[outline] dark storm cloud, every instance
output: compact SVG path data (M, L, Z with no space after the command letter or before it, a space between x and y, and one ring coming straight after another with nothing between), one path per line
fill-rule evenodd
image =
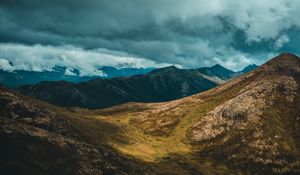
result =
M21 48L33 48L45 47L44 51L49 50L49 46L53 49L57 48L58 52L66 46L71 46L87 54L81 58L87 60L90 52L107 50L116 57L121 53L129 57L155 61L150 63L177 64L186 67L197 67L219 63L231 68L236 69L251 63L262 63L267 57L282 51L291 51L299 53L299 49L295 48L294 44L300 41L294 38L299 38L300 21L298 21L300 2L291 0L275 0L271 2L267 0L242 1L234 0L223 1L219 0L206 1L202 0L128 0L124 1L116 0L53 0L49 1L41 0L0 0L0 39L2 43L0 57L7 59L11 53L5 53L4 44L15 43ZM55 55L57 65L63 55ZM87 61L93 66L100 63ZM19 55L20 59L29 59L23 55ZM47 59L43 56L39 54L40 60ZM30 64L26 61L20 61L24 64ZM117 59L123 63L122 58ZM18 50L9 50L16 52Z

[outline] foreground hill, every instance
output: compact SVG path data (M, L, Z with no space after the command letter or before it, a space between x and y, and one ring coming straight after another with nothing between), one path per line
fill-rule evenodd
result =
M158 103L129 103L101 110L92 110L76 108L66 109L56 107L25 97L4 89L0 90L0 118L1 156L1 174L165 174L180 175L219 174L223 175L232 174L242 175L287 174L300 174L300 60L297 56L290 54L282 54L253 71L205 92L170 102Z
M173 100L201 92L212 88L240 74L229 70L219 65L197 69L179 69L173 66L154 70L148 74L125 77L121 77L110 79L95 79L90 81L77 84L62 81L58 82L42 82L35 85L31 85L19 87L17 90L25 95L51 103L63 107L73 107L75 106L87 108L103 108L127 102L159 102Z
M153 172L147 170L147 165L139 163L132 158L127 158L105 144L105 142L95 144L96 140L88 140L86 133L82 133L80 128L72 121L74 117L69 116L65 110L56 108L20 95L16 93L0 87L0 149L0 174L28 175L55 174L67 174L74 175L78 174L82 175L121 174L127 175L138 174L153 174Z

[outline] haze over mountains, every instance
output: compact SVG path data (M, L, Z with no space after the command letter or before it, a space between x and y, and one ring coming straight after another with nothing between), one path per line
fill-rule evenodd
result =
M38 83L42 81L65 81L77 83L86 81L101 77L102 78L110 78L122 76L129 76L133 75L144 74L150 72L154 68L123 68L119 69L112 67L106 66L99 68L103 74L96 76L81 76L79 70L74 69L70 70L65 67L55 66L52 71L41 71L43 72L32 71L18 70L10 72L11 71L6 71L0 70L0 83L10 88L14 88L23 85L34 84Z
M64 107L104 108L128 102L160 102L172 100L184 97L210 89L218 85L223 83L232 78L257 68L253 65L239 72L235 72L227 69L220 65L216 65L211 67L205 67L197 69L179 69L173 66L154 70L147 74L124 77L120 77L109 79L101 79L99 78L77 84L63 81L55 82L42 82L35 85L29 85L18 87L17 90L23 94L34 98L48 102L52 104ZM114 71L106 71L110 73Z
M244 175L255 174L300 174L300 59L296 55L288 54L281 54L253 71L237 77L213 89L181 99L162 103L129 103L101 110L75 109L67 109L50 105L44 102L38 101L3 88L0 89L0 135L1 141L0 174L126 174L130 175L139 174L168 174L172 175L215 174L240 174ZM160 70L156 70L144 76L164 78L162 72L172 76L178 69L170 67ZM189 75L180 70L180 74ZM97 82L101 80L92 80Z

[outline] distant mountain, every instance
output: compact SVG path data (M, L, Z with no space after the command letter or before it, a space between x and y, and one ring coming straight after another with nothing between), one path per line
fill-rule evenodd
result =
M232 78L237 75L237 73L228 69L224 68L224 67L218 64L215 65L211 67L205 67L197 69L199 72L209 76L214 76L219 78L223 80L227 80Z
M109 78L123 76L129 76L133 75L144 74L149 72L154 69L152 68L123 68L119 69L112 67L105 67L99 68L106 76L102 77L100 75L98 76L79 76L79 71L75 69L76 70L72 70L71 74L66 74L66 70L68 70L64 67L60 67L56 66L52 71L34 72L36 71L26 71L20 70L11 72L0 70L0 83L6 86L7 87L14 88L18 86L30 84L34 84L38 83L42 81L65 81L77 83L86 81L101 77L101 78Z
M106 75L106 76L102 78L112 78L116 77L125 76L139 75L148 73L154 69L155 68L124 68L118 69L113 67L107 66L104 67L100 68Z
M73 107L75 106L89 108L103 108L128 102L160 102L172 100L184 97L210 89L240 74L229 70L219 65L214 65L216 66L197 69L179 69L173 66L154 70L147 74L131 76L129 77L120 77L108 79L101 79L99 78L78 84L64 81L54 82L43 82L33 85L22 86L17 89L20 92L28 96L48 102L55 105L66 107ZM111 70L108 72L113 72L114 68L106 68L103 70ZM131 72L136 73L136 71Z
M77 84L64 81L54 82L43 82L33 85L22 86L18 88L18 91L24 94L34 98L46 101L55 105L67 107L76 106L90 108L103 108L127 102L156 102L173 100L207 90L218 85L218 83L212 79L214 78L209 79L198 71L196 70L180 69L173 67L168 67L154 70L147 74L128 77L120 77L109 79L100 79L100 78Z
M118 77L125 76L139 75L148 73L155 68L118 68L107 66L105 66L98 69L103 72L105 76L80 76L80 71L75 69L73 70L67 70L66 67L57 66L51 71L45 71L41 72L31 71L17 70L12 72L0 70L0 83L7 87L12 88L18 87L18 86L34 84L44 81L64 81L76 83L87 81L97 78L101 78L106 79ZM252 70L258 66L254 65L250 65L246 67L243 71L238 72L234 72L223 67L219 65L216 65L212 67L206 67L197 69L199 72L212 77L220 78L220 83L225 81L237 75L245 73Z
M244 73L246 73L256 69L258 66L256 64L252 64L245 67L245 68L240 71L239 72L243 74Z
M211 67L205 67L197 69L200 72L206 75L214 77L217 77L221 79L226 81L233 78L238 76L249 72L256 69L258 66L255 64L251 64L247 66L243 69L240 71L235 72L231 70L227 69L222 66L218 64L215 65Z
M42 81L57 81L61 80L73 82L81 82L90 80L95 78L97 77L89 77L87 76L83 77L76 75L65 75L65 72L60 71L56 70L52 71L37 72L33 71L22 71L24 70L19 71L9 72L0 70L0 82L5 86L11 88L15 88L15 87L27 84L35 84Z

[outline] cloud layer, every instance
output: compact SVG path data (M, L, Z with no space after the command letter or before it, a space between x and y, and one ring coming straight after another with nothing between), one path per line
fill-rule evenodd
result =
M45 46L39 45L29 46L18 44L0 44L0 54L3 58L0 58L0 68L7 71L22 70L35 71L39 72L44 71L52 71L54 67L58 65L68 67L66 74L72 74L72 69L76 69L80 71L80 76L93 75L97 75L99 76L103 74L98 68L103 65L107 66L111 66L120 68L125 67L162 67L170 65L162 63L158 64L153 61L141 58L131 57L125 53L108 51L104 49L84 50L80 48L72 46L59 46L55 47L51 46Z
M64 64L72 68L76 67L73 62L78 61L85 66L80 69L86 73L95 73L93 67L103 64L115 65L120 64L147 66L167 64L174 64L189 68L213 65L217 63L225 64L228 68L239 69L249 63L263 63L269 56L285 51L299 53L300 35L300 22L299 18L300 1L290 0L255 0L249 1L227 0L213 0L209 1L199 0L129 0L125 1L113 0L72 0L54 0L50 1L34 0L1 0L0 5L0 50L0 58L14 62L14 67L29 67L38 70L51 68L46 65L59 64ZM95 64L95 53L102 54L106 54L102 59ZM4 69L11 69L3 59L0 63ZM49 64L43 64L38 61L29 61L37 57ZM13 53L11 49L4 49L14 45L10 43L16 43L16 48ZM139 58L140 62L127 60L130 56L132 60ZM37 48L43 50L43 55L39 53ZM112 61L107 62L103 60L108 57ZM26 53L14 53L22 51L22 47ZM69 55L63 60L62 55Z

